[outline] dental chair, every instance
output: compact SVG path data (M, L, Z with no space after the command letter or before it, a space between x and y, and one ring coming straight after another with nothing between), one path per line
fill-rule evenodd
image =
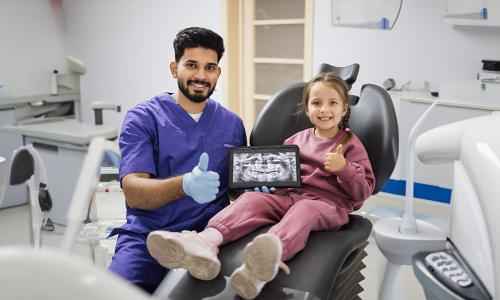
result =
M290 276L281 271L275 279L266 285L257 299L359 299L358 294L363 290L360 283L364 278L360 271L365 267L362 260L366 255L365 249L372 227L370 221L362 216L351 214L348 223L338 231L312 232L306 247L287 263L291 271ZM350 128L362 141L368 153L376 180L374 195L381 189L390 176L396 164L398 153L398 127L395 113L391 98L382 87L365 83L361 90L360 96L350 96L351 107ZM229 277L233 271L243 263L243 249L255 236L268 230L270 226L265 226L239 240L220 247L219 257L222 264L221 273L216 279L206 282L192 278L185 270L179 269L171 270L155 293L159 299L233 299L236 294L229 286ZM296 114L302 96L305 83L297 83L284 88L272 97L259 115L251 133L250 144L254 146L273 145L281 145L286 138L299 131L313 126L306 116ZM342 68L334 67L324 63L317 72L333 71L340 75L350 86L356 79L359 69L357 64Z

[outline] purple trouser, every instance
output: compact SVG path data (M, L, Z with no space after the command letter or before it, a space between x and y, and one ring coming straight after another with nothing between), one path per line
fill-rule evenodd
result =
M146 246L146 236L144 235L122 233L119 235L115 252L113 259L108 270L125 279L131 283L136 285L148 292L152 294L168 272L168 270L159 264L150 254Z
M206 226L214 228L223 233L223 244L236 240L261 227L268 224L276 224L269 229L269 233L277 235L281 240L283 248L282 260L287 261L304 248L306 244L311 231L336 230L348 222L348 212L331 201L316 195L306 193L300 194L292 192L284 196L255 192L246 192L235 201L212 218Z

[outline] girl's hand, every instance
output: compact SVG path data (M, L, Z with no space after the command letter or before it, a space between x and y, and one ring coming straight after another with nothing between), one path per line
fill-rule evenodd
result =
M336 147L335 152L331 152L326 155L324 165L326 170L333 173L339 171L343 169L347 166L347 161L343 155L343 145L341 144Z

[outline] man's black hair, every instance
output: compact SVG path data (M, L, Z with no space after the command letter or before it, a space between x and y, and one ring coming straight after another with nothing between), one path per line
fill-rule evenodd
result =
M217 57L218 63L222 57L225 50L222 37L216 33L210 30L205 28L195 27L190 27L182 30L177 33L176 37L173 42L173 45L175 53L175 61L178 62L183 55L186 48L195 48L200 47L213 50L217 52Z

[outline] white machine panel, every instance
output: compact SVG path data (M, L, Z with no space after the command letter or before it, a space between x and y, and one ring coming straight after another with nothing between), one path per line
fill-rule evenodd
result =
M425 163L447 163L455 161L455 174L453 195L450 207L450 239L469 265L479 277L495 300L500 298L500 256L500 215L500 136L497 131L500 126L500 115L492 115L458 122L439 127L423 134L417 139L416 148L420 160Z

